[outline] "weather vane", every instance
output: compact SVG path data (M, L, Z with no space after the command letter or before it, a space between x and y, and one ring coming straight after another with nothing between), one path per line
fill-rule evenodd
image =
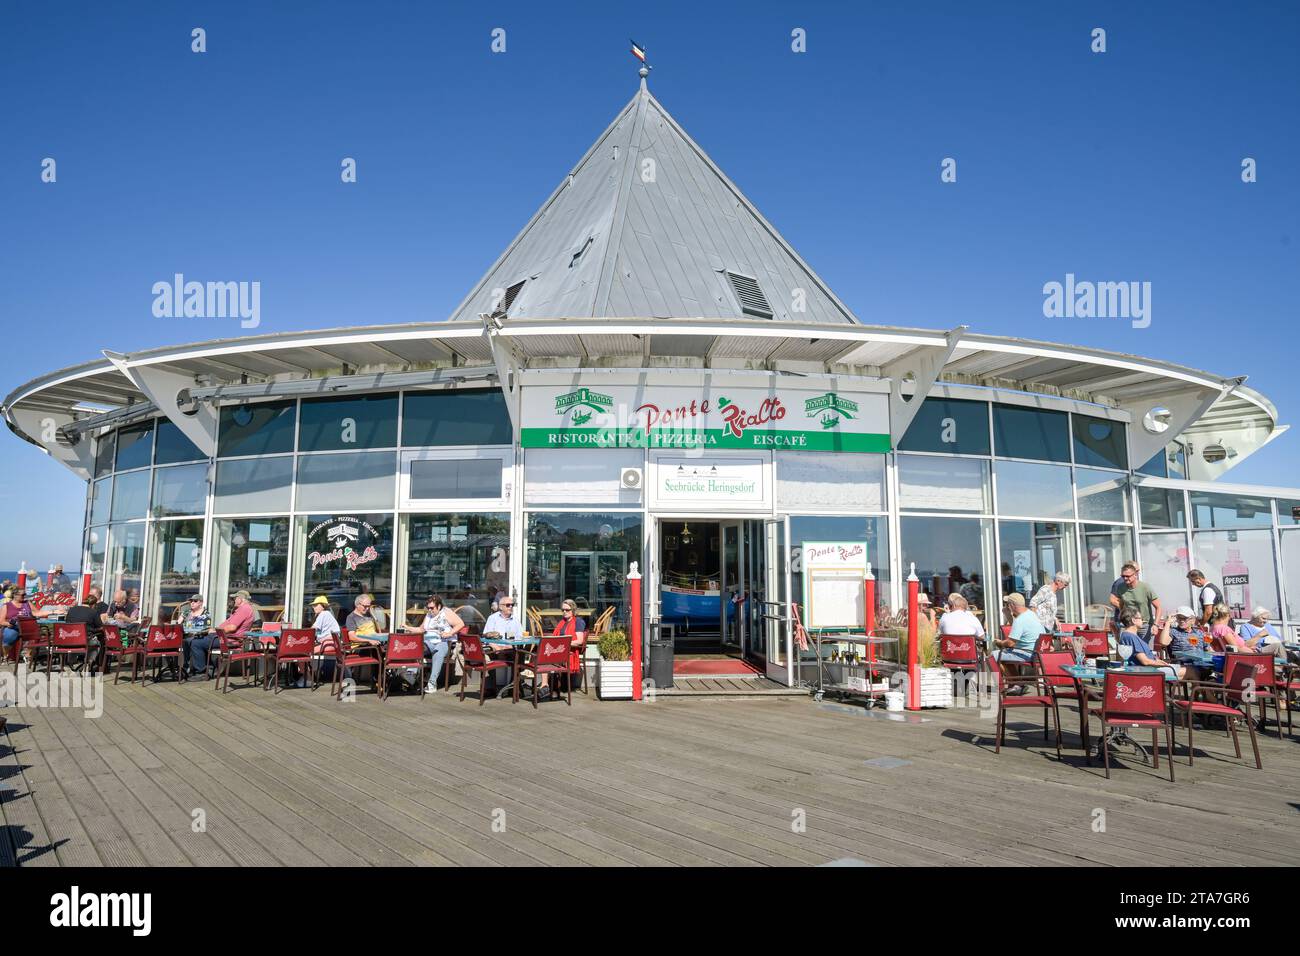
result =
M640 71L640 75L644 78L653 67L648 64L645 48L635 41L630 39L631 47L631 52L643 65Z

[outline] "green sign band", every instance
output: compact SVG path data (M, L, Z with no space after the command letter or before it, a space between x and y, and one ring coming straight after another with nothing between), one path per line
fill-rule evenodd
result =
M640 428L522 428L521 443L524 448L613 448L636 447L669 448L776 449L884 454L891 450L890 435L875 433L846 433L823 431L783 430L749 431L738 437L729 432L696 430L657 429L648 432Z

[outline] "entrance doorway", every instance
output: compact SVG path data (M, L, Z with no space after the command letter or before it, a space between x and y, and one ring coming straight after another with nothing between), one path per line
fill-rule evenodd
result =
M764 675L788 684L786 571L783 553L785 519L664 519L657 520L657 560L651 563L656 575L651 584L651 601L658 600L658 622L673 633L676 673L707 672L712 665L720 673Z

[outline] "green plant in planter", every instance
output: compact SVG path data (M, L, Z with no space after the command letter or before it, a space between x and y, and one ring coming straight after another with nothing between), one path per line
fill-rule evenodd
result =
M630 644L626 633L622 630L610 630L600 636L597 644L602 658L608 661L627 661L630 656Z

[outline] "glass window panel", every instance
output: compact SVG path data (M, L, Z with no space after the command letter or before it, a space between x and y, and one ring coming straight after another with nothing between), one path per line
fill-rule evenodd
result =
M214 511L222 513L248 513L289 511L294 460L292 456L218 462L214 496Z
M993 404L993 422L996 456L1003 457L1064 462L1070 462L1070 446L1067 413L1020 406Z
M776 456L776 490L777 508L784 510L815 510L821 508L870 512L885 510L885 459L883 455L855 454L831 454L808 452L777 451Z
M299 427L299 451L321 451L395 447L397 443L397 394L360 396L351 398L304 399L301 404Z
M262 619L268 622L280 620L286 604L286 576L290 539L290 520L286 517L260 517L216 520L213 531L213 593L209 606L215 622L221 622L233 609L233 595L239 590L247 590Z
M109 432L97 439L95 463L95 477L101 477L109 474L113 471L113 467L116 444L116 432Z
M104 575L105 571L109 533L107 525L91 529L87 533L86 561L83 565L83 572L90 572L92 585L96 585L102 588L106 586Z
M900 508L920 510L991 512L989 470L988 462L972 459L956 459L922 456L897 455Z
M990 522L986 520L938 517L904 516L900 520L902 566L906 571L914 562L921 590L930 595L933 604L940 604L951 592L961 593L975 610L985 611L987 599L996 595L986 594L987 568L991 561L992 541ZM986 623L998 614L980 613Z
M1075 562L1074 524L1064 522L1031 522L999 521L998 528L1001 559L1000 572L1000 594L1003 599L1013 592L1021 594L1028 602L1042 586L1054 581L1056 574L1063 571L1071 575L1071 586L1057 593L1058 617L1062 620L1077 621L1077 574Z
M94 482L93 486L90 519L90 524L97 525L106 523L110 518L110 511L113 479L109 477L100 479Z
M396 453L392 452L312 455L300 456L298 460L298 481L296 510L384 509L393 507L396 475Z
M1109 597L1113 585L1119 577L1121 565L1132 559L1133 551L1130 533L1127 529L1114 529L1095 526L1084 526L1083 531L1084 540L1085 574L1082 591L1085 604L1084 613L1084 622L1091 627L1098 627L1110 618L1111 612Z
M1300 499L1277 499L1276 504L1279 526L1300 525Z
M406 591L408 608L407 623L414 625L422 621L425 611L424 601L431 595L438 594L469 626L479 631L491 612L494 596L509 591L509 563L510 529L509 515L502 513L412 515L408 522Z
M1157 477L1168 477L1168 467L1167 452L1163 449L1155 454L1145 463L1136 469L1137 473Z
M897 447L904 451L944 452L955 454L988 455L990 451L988 404L984 402L942 398L925 398Z
M569 449L528 449L525 454L525 484L526 502L530 504L582 506L596 504L615 504L638 505L642 499L640 489L622 489L620 481L622 469L627 467L644 468L644 453L639 449L598 449L579 452Z
M830 516L793 516L789 518L790 532L790 548L789 553L793 601L804 602L802 564L803 546L809 542L866 542L867 556L877 581L876 590L878 619L889 613L891 571L889 559L888 520L884 517Z
M116 475L114 479L113 498L111 513L111 520L116 521L145 517L149 506L151 475L148 470Z
M1079 465L1109 468L1128 469L1126 437L1126 427L1123 423L1075 413L1072 418L1075 463Z
M154 474L153 517L166 517L203 514L206 506L208 463L155 468Z
M1259 606L1267 608L1272 619L1280 618L1279 595L1273 557L1274 550L1271 530L1242 530L1238 531L1197 531L1193 533L1193 552L1196 567L1221 589L1235 619L1248 619L1253 609Z
M199 593L204 525L201 519L154 522L154 548L151 553L150 568L149 607L157 611L154 620L171 621L179 608L192 594Z
M1300 621L1300 530L1284 530L1279 534L1284 577L1293 583L1286 588L1287 618L1293 622Z
M1114 473L1077 468L1075 474L1077 489L1079 517L1084 520L1127 522L1129 518L1128 478Z
M469 499L473 498L498 499L502 497L502 461L497 458L477 458L473 459L450 459L416 460L410 462L410 497L414 499Z
M1187 479L1186 447L1176 441L1173 445L1173 451L1167 459L1168 463L1168 478Z
M307 606L317 596L323 594L328 598L341 625L346 627L346 616L353 611L356 599L363 593L371 594L375 604L387 612L392 611L392 590L394 519L392 514L370 514L349 512L344 514L319 514L298 518L299 555L303 555L301 577L303 584L303 622L312 620Z
M404 393L402 440L404 446L491 445L513 443L513 433L503 394L498 388L485 390L412 393Z
M202 460L206 457L175 424L167 420L158 420L155 437L155 463L159 465L174 464Z
M220 408L218 455L224 457L274 454L294 451L295 401L289 400L227 406Z
M1223 493L1215 493L1192 490L1190 494L1190 502L1193 513L1195 528L1227 528L1272 527L1272 510L1270 498L1252 497Z
M998 461L994 467L997 479L998 513L1006 515L1020 515L1033 517L1073 519L1074 515L1069 466L1036 464L1026 462Z
M625 628L628 622L626 576L630 562L642 560L642 519L639 513L530 513L527 517L527 601L529 606L539 609L558 608L561 598L572 598L582 608L591 607L590 620L612 604L616 608L611 626Z
M1139 563L1141 569L1140 578L1150 586L1161 600L1162 610L1166 615L1171 614L1181 605L1195 606L1192 600L1192 589L1186 577L1190 567L1185 533L1179 533L1141 534Z
M152 463L153 421L130 425L119 430L117 442L118 444L115 470L119 471L147 467Z
M1141 522L1144 527L1161 528L1186 528L1184 495L1181 490L1139 486L1138 495Z
M109 532L110 543L108 557L106 598L111 601L117 590L128 591L128 599L138 605L145 546L146 523L141 522L110 525Z

